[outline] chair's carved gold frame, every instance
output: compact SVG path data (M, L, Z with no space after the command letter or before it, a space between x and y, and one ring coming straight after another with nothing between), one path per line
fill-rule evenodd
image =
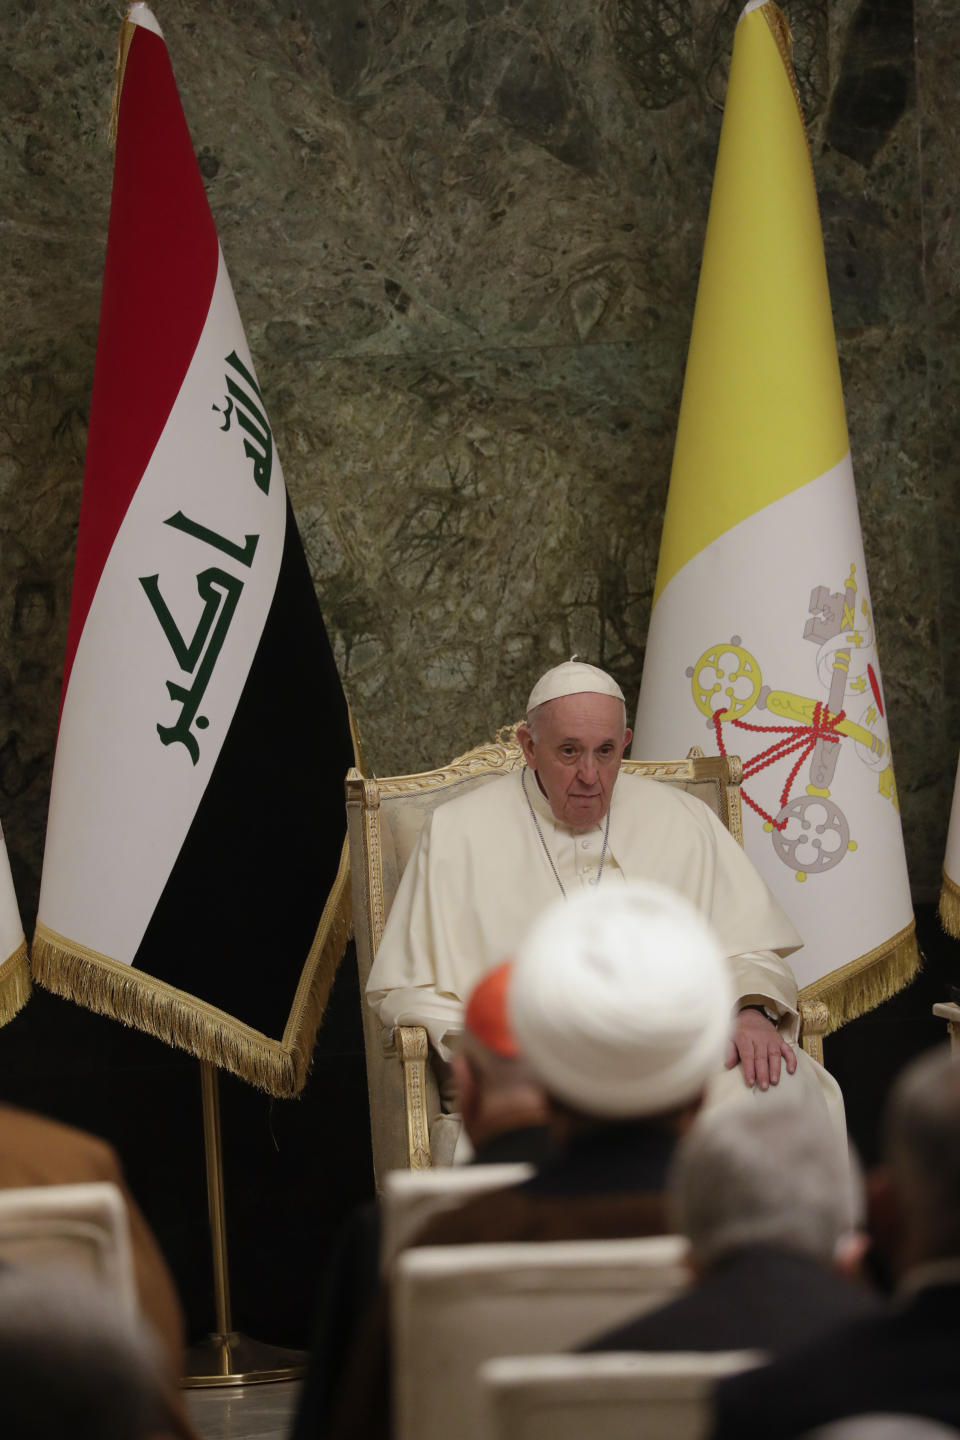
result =
M479 745L437 770L385 778L366 778L355 768L347 772L346 791L353 885L353 911L362 989L383 934L387 916L383 880L382 800L437 791L471 779L512 771L524 763L514 725L499 729L493 741ZM427 1032L420 1026L400 1026L385 1032L364 1003L364 1020L375 1169L378 1179L390 1168L428 1169L432 1166L429 1132L431 1116L439 1112L438 1088L429 1063ZM740 788L743 770L736 756L706 756L695 747L685 759L672 761L623 761L623 770L693 791L713 790L711 806L741 847L743 842ZM829 1018L825 1004L801 1003L801 1042L807 1053L822 1064L822 1042ZM397 1124L384 1126L384 1116L376 1112L384 1103L400 1105L401 1099L406 1122L401 1149Z
M933 1014L947 1022L948 1035L952 1054L955 1059L960 1059L960 1005L953 1002L936 1003L932 1008Z

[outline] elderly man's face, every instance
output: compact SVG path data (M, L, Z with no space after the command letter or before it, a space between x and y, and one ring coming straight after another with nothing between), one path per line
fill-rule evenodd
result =
M625 726L624 704L614 696L586 692L547 701L532 714L532 723L518 727L518 738L529 766L535 771L555 818L574 829L589 829L607 814L623 754L633 735Z

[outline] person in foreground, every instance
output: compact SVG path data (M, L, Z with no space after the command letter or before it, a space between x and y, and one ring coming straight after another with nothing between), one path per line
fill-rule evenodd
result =
M616 1238L667 1233L663 1190L676 1141L689 1127L701 1103L707 1081L721 1063L729 1035L732 992L721 950L706 924L689 903L659 885L645 882L621 886L608 897L592 889L550 906L537 921L518 952L507 990L508 1021L527 1064L548 1095L551 1132L558 1151L524 1184L485 1194L433 1219L416 1237L415 1245ZM351 1358L335 1437L366 1437L389 1434L389 1297L384 1287L377 1298Z
M79 1273L10 1268L0 1273L0 1430L5 1440L174 1440L177 1432L171 1421L157 1352L152 1336L120 1314L113 1295Z
M819 1425L846 1417L882 1413L920 1416L960 1427L960 1064L938 1049L910 1065L896 1081L888 1104L884 1137L885 1165L870 1188L876 1242L887 1252L898 1281L897 1302L891 1310L851 1325L764 1368L723 1382L717 1389L715 1440L756 1436L799 1436Z
M550 1151L548 1097L523 1057L507 1018L507 993L512 967L507 961L486 974L472 990L465 1010L464 1027L450 1064L464 1130L472 1148L471 1164L496 1164L520 1162L543 1163Z
M820 1089L844 1137L843 1103L833 1078L795 1047L798 1028L797 985L785 957L801 945L800 938L735 840L706 805L678 789L619 769L630 739L622 691L609 674L573 660L548 671L533 687L518 737L527 765L433 810L404 873L368 982L367 993L384 1026L423 1024L440 1058L450 1060L450 1039L462 1029L463 1000L484 973L516 950L533 920L551 901L595 888L610 896L630 880L653 879L684 895L711 924L730 968L736 1019L726 1058L727 1084L719 1062L711 1104L743 1090L742 1081L761 1092Z
M0 1104L0 1189L106 1180L116 1185L123 1197L129 1219L135 1281L142 1315L155 1332L160 1343L168 1396L178 1433L187 1440L195 1440L196 1432L190 1422L179 1385L183 1370L184 1348L184 1319L176 1286L156 1238L126 1183L119 1157L109 1144L93 1134L8 1104Z
M470 1164L540 1163L550 1151L548 1099L521 1056L506 1017L506 990L509 966L499 967L485 975L468 998L463 1033L451 1063L465 1131L473 1150ZM358 1206L341 1229L322 1277L306 1375L300 1395L290 1440L309 1440L328 1433L331 1414L336 1407L344 1366L378 1284L382 1216L376 1201Z
M858 1231L863 1209L862 1186L813 1107L796 1104L778 1111L738 1106L701 1114L678 1150L669 1181L667 1208L671 1228L689 1239L694 1286L675 1300L603 1335L582 1347L586 1351L672 1351L759 1350L778 1355L820 1337L828 1329L879 1312L880 1300L852 1278L866 1241Z

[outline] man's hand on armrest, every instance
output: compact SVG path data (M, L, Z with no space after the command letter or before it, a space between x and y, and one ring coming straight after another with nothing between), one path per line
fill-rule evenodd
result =
M458 998L437 992L432 986L398 988L387 991L376 999L381 1024L388 1030L398 1025L419 1025L426 1029L431 1044L444 1061L449 1061L450 1053L447 1042L449 1037L459 1033L463 1024L463 1004Z
M728 1070L741 1063L745 1084L751 1088L755 1085L762 1091L779 1082L782 1062L790 1075L797 1069L797 1058L791 1045L780 1033L775 1024L759 1008L747 1007L740 1010L735 1019L732 1037L729 1043L725 1065Z

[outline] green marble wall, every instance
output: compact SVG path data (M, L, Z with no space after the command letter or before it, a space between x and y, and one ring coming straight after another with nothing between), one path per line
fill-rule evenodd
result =
M324 611L371 764L382 772L417 768L460 751L521 712L531 675L576 651L613 669L632 695L639 675L737 0L206 0L156 0ZM960 725L960 564L954 541L960 451L956 191L960 142L960 21L947 0L786 0L816 163L865 538L913 880L921 894L937 887ZM6 0L0 15L0 208L4 265L0 271L0 808L28 926L36 899L76 532L111 177L106 131L119 7L101 0Z

